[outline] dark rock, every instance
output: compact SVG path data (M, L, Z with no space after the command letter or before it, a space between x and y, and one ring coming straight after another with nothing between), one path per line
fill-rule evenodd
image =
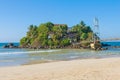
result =
M8 45L4 45L3 48L8 48L9 46Z
M3 48L18 48L18 46L16 46L12 43L8 43L8 44L3 46Z
M112 45L101 43L103 47L110 46Z

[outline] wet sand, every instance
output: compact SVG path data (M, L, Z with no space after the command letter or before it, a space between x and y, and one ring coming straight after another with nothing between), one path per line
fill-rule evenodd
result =
M120 58L107 58L103 59L87 59L79 60L63 61L47 63L38 64L28 65L19 66L9 67L0 67L0 80L120 80Z

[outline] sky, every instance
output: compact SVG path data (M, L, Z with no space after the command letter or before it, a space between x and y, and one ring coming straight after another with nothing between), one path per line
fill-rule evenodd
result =
M76 24L79 24L82 20L87 24L85 25L91 26L92 30L93 28L93 20L96 16L98 18L99 22L99 26L100 36L102 39L105 38L120 38L120 0L0 0L0 42L19 42L22 37L26 36L26 33L28 30L29 25L33 24L38 26L42 23L51 22L58 24L66 24L70 27L71 27Z

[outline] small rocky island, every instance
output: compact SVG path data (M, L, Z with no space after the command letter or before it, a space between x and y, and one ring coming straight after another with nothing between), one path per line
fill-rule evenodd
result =
M54 24L51 22L44 23L39 25L39 26L34 25L30 25L28 29L28 33L27 31L25 38L24 36L20 41L20 47L22 48L26 48L41 49L41 48L46 49L51 48L49 49L64 48L91 48L93 46L93 49L101 49L102 46L100 42L98 41L95 41L98 43L96 44L91 46L91 43L93 43L93 35L95 36L96 40L100 38L99 37L99 36L93 32L93 31L90 26L87 26L82 20L80 23L75 25L71 27L69 27L65 24Z
M75 49L73 48L84 49L90 49L99 50L103 50L102 46L105 46L98 40L100 39L98 35L94 33L90 26L87 26L82 20L80 23L73 26L74 27L69 27L65 24L54 24L51 22L44 23L39 25L39 26L34 25L30 25L28 29L28 33L27 31L25 38L24 36L20 41L20 46L17 46L12 43L8 43L8 44L3 46L3 48L21 48L38 49L57 49L68 48ZM93 35L94 37L96 39L93 39Z

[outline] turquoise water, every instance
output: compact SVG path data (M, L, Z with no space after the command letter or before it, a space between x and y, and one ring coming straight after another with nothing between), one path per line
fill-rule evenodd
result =
M114 57L120 57L120 48L115 48L113 49L111 48L107 50L101 51L86 50L76 49L44 49L38 50L22 49L5 49L1 47L6 44L8 43L0 43L0 66L16 66L32 63L45 61L49 62L50 61L55 61L66 60L79 59L94 58L99 58ZM120 44L120 42L117 42L117 44ZM16 43L14 44L18 45L20 44ZM114 43L115 42L111 43L114 44Z
M112 41L106 41L108 42L104 42L102 43L106 43L113 46L120 46L120 41L114 41L110 42Z

